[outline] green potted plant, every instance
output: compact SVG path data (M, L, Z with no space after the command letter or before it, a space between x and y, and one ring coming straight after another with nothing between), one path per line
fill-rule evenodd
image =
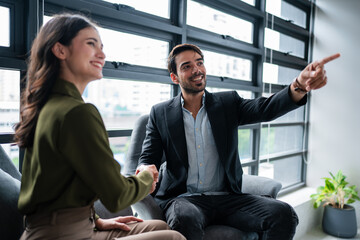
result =
M316 201L314 203L314 208L318 208L323 202L324 210L322 223L323 231L331 235L338 237L345 237L349 238L354 237L357 233L357 226L355 209L350 204L360 199L355 185L349 186L347 180L340 169L336 175L334 175L330 172L331 178L327 177L321 178L325 180L325 186L321 186L317 188L317 193L309 196Z

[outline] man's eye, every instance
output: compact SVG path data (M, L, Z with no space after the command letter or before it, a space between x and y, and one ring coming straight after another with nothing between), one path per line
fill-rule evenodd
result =
M185 70L189 68L189 66L187 65L185 66L183 66L184 71Z
M88 42L89 45L94 46L95 46L95 43L93 42Z

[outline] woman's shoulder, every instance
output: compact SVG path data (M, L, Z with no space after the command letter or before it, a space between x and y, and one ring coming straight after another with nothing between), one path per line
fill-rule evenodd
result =
M66 96L62 96L56 95L58 96L51 96L50 98L41 110L39 118L52 118L52 120L63 120L64 118L72 116L77 117L86 118L92 116L97 118L100 117L100 114L96 107L93 104L87 103L81 100Z

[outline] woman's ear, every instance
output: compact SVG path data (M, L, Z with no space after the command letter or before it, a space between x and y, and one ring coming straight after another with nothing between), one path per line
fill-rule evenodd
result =
M52 47L52 51L55 56L61 60L64 60L66 57L66 51L65 46L58 42Z

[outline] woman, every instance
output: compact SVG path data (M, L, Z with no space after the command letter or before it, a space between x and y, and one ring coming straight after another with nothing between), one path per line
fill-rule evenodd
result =
M23 164L21 188L18 205L20 212L24 214L26 228L21 239L115 239L121 237L125 239L185 239L180 233L170 230L163 221L156 220L146 221L130 216L111 219L100 219L93 212L93 202L98 199L111 211L118 211L140 200L153 191L158 177L156 168L148 167L139 175L126 178L120 174L120 166L114 159L108 141L108 137L101 117L97 109L92 104L85 104L81 96L87 84L91 81L102 78L102 68L105 62L105 56L102 50L102 43L95 25L83 16L63 14L55 17L42 27L32 46L28 69L27 85L22 97L21 119L15 128L15 139L18 145L26 149Z

